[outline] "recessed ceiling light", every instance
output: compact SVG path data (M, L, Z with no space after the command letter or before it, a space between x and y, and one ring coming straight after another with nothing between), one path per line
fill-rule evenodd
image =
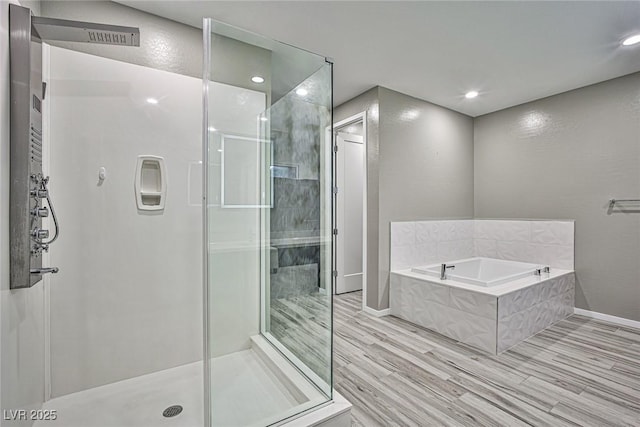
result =
M262 83L266 80L263 77L259 76L254 76L251 78L252 82L257 83Z
M634 44L640 43L640 34L636 34L625 39L622 43L622 45L627 46L636 45Z
M308 92L307 90L303 88L300 88L296 90L296 94L300 96L305 96L309 93Z
M478 96L479 93L476 91L470 91L465 94L465 98L470 99L472 99Z
M155 98L148 98L147 97L146 102L150 104L154 104L154 105L159 103L159 101Z

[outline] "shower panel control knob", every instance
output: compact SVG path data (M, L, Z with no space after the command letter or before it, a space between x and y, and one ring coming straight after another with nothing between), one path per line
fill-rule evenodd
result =
M49 237L49 230L39 229L34 229L32 232L32 236L37 239L39 240L46 239Z
M39 189L33 189L35 190L31 190L31 196L37 198L45 198L48 196L48 192L47 190Z
M36 216L37 217L48 217L49 213L49 212L48 208L44 207L42 208L37 208L32 210L32 215Z

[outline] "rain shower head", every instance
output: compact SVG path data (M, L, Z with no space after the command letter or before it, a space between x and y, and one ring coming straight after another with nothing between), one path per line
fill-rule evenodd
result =
M110 25L77 21L33 16L31 20L32 25L40 39L47 40L67 41L125 46L140 46L140 33L138 28L114 25Z

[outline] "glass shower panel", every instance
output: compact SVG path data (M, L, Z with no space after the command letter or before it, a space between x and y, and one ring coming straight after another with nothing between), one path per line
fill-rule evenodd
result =
M331 196L330 188L331 166L331 66L325 65L271 105L268 112L270 119L270 140L274 142L270 164L272 180L271 192L273 203L267 213L266 226L270 232L270 268L263 277L266 297L264 331L265 336L329 395L331 389L331 218L330 214Z
M331 358L331 141L332 65L323 57L210 20L204 20L205 64L204 74L206 163L207 292L206 318L208 389L208 422L214 426L272 425L332 399Z

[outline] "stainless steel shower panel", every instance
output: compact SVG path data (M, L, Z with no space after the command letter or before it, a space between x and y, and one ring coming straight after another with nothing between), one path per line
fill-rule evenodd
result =
M139 46L139 28L31 16L31 10L11 3L9 7L10 63L11 84L10 89L10 136L10 268L10 289L31 287L41 279L44 273L58 273L58 267L42 268L42 255L59 236L59 226L48 188L49 177L44 176L42 170L43 141L42 124L42 102L45 96L45 87L42 80L42 40L53 40L125 46ZM42 219L51 214L55 228L55 235L49 239L49 231L42 228Z
M10 234L11 280L10 285L11 289L31 287L42 278L42 274L31 274L31 269L38 270L42 267L42 250L36 250L31 237L32 230L42 230L42 218L48 214L48 209L39 205L38 192L42 175L42 105L43 95L42 72L42 45L32 32L30 10L10 3L10 73L11 77L10 94L10 179Z
M44 40L52 40L102 44L124 46L140 46L140 34L138 28L132 27L76 21L42 17L32 17L32 24L40 38Z

